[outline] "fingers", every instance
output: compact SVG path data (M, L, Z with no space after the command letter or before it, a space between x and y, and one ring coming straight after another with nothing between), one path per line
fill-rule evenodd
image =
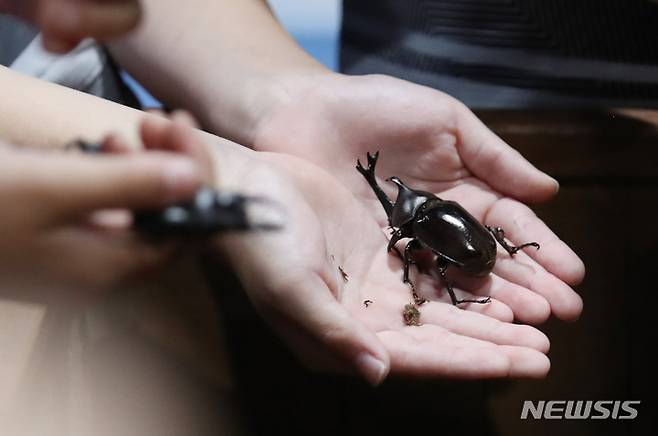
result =
M193 129L199 129L200 126L197 120L190 112L183 110L175 110L170 116L171 120L179 124L185 125Z
M141 15L141 11L138 0L119 0L109 1L87 0L42 0L39 4L36 20L42 29L46 48L55 52L62 53L70 50L86 37L92 37L97 39L104 40L119 36L131 30L138 25Z
M512 148L490 130L467 108L463 107L459 119L458 131L460 136L459 147L459 152L465 166L475 175L485 181L499 192L522 201L535 202L544 201L555 195L559 188L558 182L532 165L517 151Z
M193 128L196 124L193 117L184 111L178 111L171 115L172 122L166 120L159 117L146 117L143 121L140 128L142 140L146 149L155 150L164 150L184 154L193 159L197 164L202 172L204 182L211 183L216 179L209 150L204 142Z
M526 206L509 199L503 199L492 206L484 224L502 227L512 243L518 245L533 240L542 245L540 250L530 248L517 253L513 258L499 248L498 260L493 272L507 280L534 291L545 297L554 313L559 319L576 320L582 311L583 303L581 297L566 283L580 283L586 271L584 265L577 255L565 244Z
M514 312L506 303L492 297L489 302L485 304L473 303L463 303L456 306L461 310L481 314L503 322L512 322L514 319ZM473 293L462 291L459 298L464 299L482 299L488 297L489 295L483 292ZM441 302L452 306L450 299L445 296L441 301ZM455 289L459 295L459 290L455 288Z
M102 146L102 152L110 154L124 154L131 153L132 149L128 142L119 135L117 134L110 134L104 139Z
M542 379L546 377L550 369L550 360L546 355L532 349L522 347L510 346L501 346L502 351L507 355L511 363L509 377Z
M549 302L553 314L561 320L576 320L582 311L583 303L579 295L564 282L548 272L524 253L519 253L513 258L499 252L499 257L494 270L495 274L505 279L538 293Z
M460 309L451 305L443 303L430 302L422 306L422 319L424 324L438 325L452 332L460 335L478 339L500 345L511 345L532 348L545 353L549 350L550 343L547 337L540 331L530 326L503 322L486 315Z
M34 199L50 215L70 216L87 213L99 209L123 208L128 209L141 209L159 207L191 197L196 191L200 184L199 172L195 164L187 158L167 156L160 154L141 154L114 156L42 155L26 153L19 156L15 155L11 165L5 172L6 180L26 197Z
M198 124L192 115L185 111L174 111L170 116L158 109L146 111L150 114L144 117L140 125L140 136L145 149L168 151L187 155L196 160L199 165L207 165L210 156L204 143L193 130L198 128ZM128 141L116 133L111 133L104 139L102 149L104 153L119 154L131 152L133 149Z
M313 336L323 347L330 350L353 367L373 385L381 383L387 375L389 370L389 359L388 354L376 335L363 324L353 318L343 306L335 298L323 280L316 275L314 278L306 277L290 286L299 288L295 290L281 290L282 297L280 302L274 304L286 317L294 321Z
M526 323L539 324L547 320L551 313L551 306L545 297L534 291L518 284L509 281L495 274L491 274L483 278L470 277L449 269L448 274L449 278L455 287L454 290L458 299L477 299L486 296L491 297L491 302L486 304L465 303L458 306L460 310L481 314L503 322L511 322L515 320ZM451 304L447 292L443 287L441 280L429 274L418 274L415 267L411 268L411 279L421 297L431 301L446 304ZM410 292L407 288L404 292L404 297L410 300ZM506 252L501 252L498 256L506 256ZM421 306L421 314L424 310L425 306ZM398 306L405 302L397 302Z
M500 346L450 333L446 334L440 327L430 326L421 327L411 327L404 332L390 331L379 333L380 338L388 350L391 357L391 372L397 374L427 377L429 376L462 379L478 379L512 377L517 378L544 378L551 366L547 357L539 351L517 346Z
M477 290L476 295L486 295L491 296L492 301L499 301L511 309L513 316L509 319L496 318L505 321L511 321L515 319L521 322L531 324L539 324L544 322L550 317L551 311L550 303L541 295L526 288L506 280L494 274L490 274L487 278L483 279L479 278L463 277L457 277L454 283L467 290Z
M186 125L194 129L199 129L200 125L194 116L189 112L185 110L175 110L169 114L164 110L160 108L152 108L145 111L149 114L157 117L162 120L168 120L182 124ZM153 117L147 117L148 119Z
M405 333L397 331L386 331L379 334L380 339L388 351L391 359L391 370L393 374L429 377L442 377L462 379L480 379L505 377L509 374L510 362L506 355L493 347L487 346L476 347L465 344L461 346L454 344L446 346L437 341L432 341L425 338L419 339Z
M453 289L458 299L481 299L487 296L491 296L492 300L486 304L475 304L468 303L460 304L458 308L468 311L477 312L502 321L506 321L510 322L514 320L514 312L505 301L500 301L491 293L492 289L481 286L472 286L468 288L462 287ZM416 267L412 265L410 280L414 285L420 297L432 301L439 301L446 304L451 304L449 296L444 283L440 278L428 273L419 273ZM411 300L411 291L406 285L402 291L405 298ZM452 274L450 277L452 281Z
M505 230L507 238L515 245L535 241L542 247L538 250L530 248L522 251L535 260L550 272L567 283L573 285L579 284L583 280L585 272L585 267L581 259L540 220L531 209L520 203L510 199L501 199L493 205L486 218L486 224L495 227L500 227Z
M540 250L530 247L517 253L513 258L499 246L494 274L491 278L491 282L472 280L456 277L462 288L467 290L478 289L478 294L489 295L510 306L519 321L534 323L541 322L547 305L541 298L533 300L528 294L529 290L546 300L557 317L567 320L576 319L582 310L582 300L566 283L578 284L582 279L585 271L583 263L575 253L550 230L527 206L508 198L499 199L491 195L488 190L469 183L452 189L441 195L458 201L478 217L483 224L493 227L501 227L513 245L536 241L542 246ZM478 286L489 286L487 290ZM527 290L522 292L517 286ZM505 281L497 280L496 276Z
M455 307L461 310L481 314L503 322L510 322L514 320L514 312L507 304L492 297L489 302L484 304L474 303L462 303ZM454 287L457 298L462 299L474 300L481 299L490 296L484 292L471 293ZM428 297L424 293L420 296L430 301L446 305L453 306L448 294L446 292L438 299L435 294Z

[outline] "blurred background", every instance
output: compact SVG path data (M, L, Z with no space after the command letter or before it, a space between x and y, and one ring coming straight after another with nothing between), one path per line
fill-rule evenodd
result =
M329 68L336 70L338 66L338 43L341 9L341 0L316 0L312 1L294 0L268 0L279 19L304 49Z
M339 38L342 0L316 0L312 1L296 0L268 0L270 5L280 21L302 47L319 61L332 70L338 70L338 65ZM124 73L123 78L134 91L145 108L161 107L161 104L128 75Z

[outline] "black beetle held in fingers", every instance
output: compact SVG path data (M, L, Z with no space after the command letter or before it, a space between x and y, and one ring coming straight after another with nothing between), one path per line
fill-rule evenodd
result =
M238 193L226 192L220 192L208 187L202 187L190 200L153 210L142 210L134 211L134 228L143 234L156 238L188 237L195 238L211 236L212 234L233 231L272 231L281 229L284 225L285 214L281 207L275 202L263 197L246 196ZM102 154L106 152L101 143L90 143L83 141L76 141L66 146L87 154Z
M276 205L264 198L256 197L249 197L234 193L218 192L210 188L202 188L196 194L192 200L152 211L136 211L134 215L134 227L143 233L156 237L203 237L215 233L230 231L271 230L279 230L283 225L283 220L273 217L272 211ZM251 213L255 208L269 211L269 215Z
M398 196L394 204L387 196L376 181L375 168L379 156L378 152L373 155L368 154L368 167L364 168L359 160L356 169L363 175L385 209L392 232L387 251L396 250L395 244L402 239L410 238L402 256L404 268L403 281L411 286L416 304L425 302L417 296L415 288L409 277L409 267L413 263L412 252L418 250L429 250L436 255L436 267L445 284L453 304L470 303L478 303L482 304L490 302L490 297L483 299L457 299L452 286L446 276L446 269L452 265L469 275L477 277L485 276L492 271L496 261L496 241L512 256L521 249L530 246L540 249L539 243L534 242L526 243L516 247L507 243L503 229L484 226L461 206L456 202L443 200L432 193L409 188L397 176L386 179L398 186Z

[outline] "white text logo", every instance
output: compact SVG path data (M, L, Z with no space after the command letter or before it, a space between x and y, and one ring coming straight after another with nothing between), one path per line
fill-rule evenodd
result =
M528 415L535 419L549 419L553 420L568 419L635 419L638 415L638 409L634 406L638 406L642 401L620 401L604 400L594 401L590 400L586 401L563 400L559 401L539 401L535 402L526 400L523 404L520 419L528 419Z

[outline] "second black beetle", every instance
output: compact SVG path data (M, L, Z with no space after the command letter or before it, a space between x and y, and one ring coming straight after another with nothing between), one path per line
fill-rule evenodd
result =
M415 289L409 278L409 266L413 263L412 252L416 250L431 250L436 256L436 265L441 278L445 283L453 305L464 303L489 303L491 298L479 299L457 299L452 286L446 276L446 269L452 265L469 275L479 277L491 273L496 261L496 241L512 256L521 249L530 246L540 249L539 243L533 242L526 243L516 247L507 243L503 229L484 226L456 202L443 200L432 193L409 188L397 177L392 177L386 180L396 184L399 190L395 204L390 200L378 184L375 177L375 168L379 153L372 155L368 154L368 167L364 168L359 160L356 169L364 176L384 208L393 232L388 245L388 251L395 249L395 244L403 238L412 238L407 244L403 256L404 272L403 281L411 286L416 304L425 302L417 296Z

